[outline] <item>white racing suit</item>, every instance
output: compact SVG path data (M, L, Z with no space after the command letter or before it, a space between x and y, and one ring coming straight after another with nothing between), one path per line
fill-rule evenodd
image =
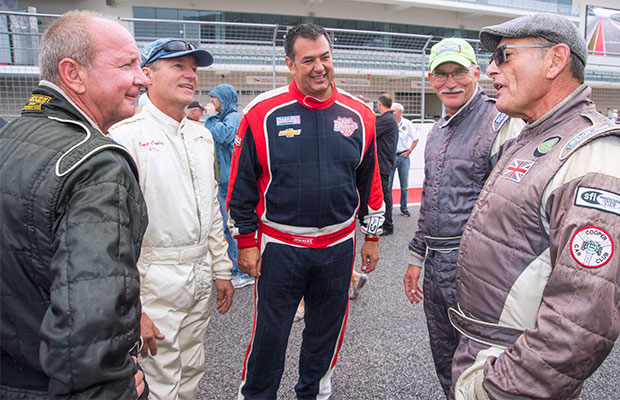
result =
M148 100L140 113L119 123L110 129L110 135L129 150L138 166L141 188L147 203L149 220L138 265L140 272L143 310L166 337L158 342L158 352L156 356L149 355L140 359L149 381L152 399L192 399L196 397L199 380L204 373L204 356L203 341L211 310L210 298L214 275L218 279L231 279L232 264L227 255L227 244L223 235L223 227L217 199L217 185L214 173L214 143L209 131L198 123L184 118L180 123L161 112Z
M573 399L578 397L584 382L606 358L620 332L620 259L616 249L620 238L620 128L597 112L589 98L590 88L582 86L533 124L528 124L507 149L487 180L464 231L457 261L457 291L459 306L449 312L451 321L461 335L452 367L453 394L456 399Z

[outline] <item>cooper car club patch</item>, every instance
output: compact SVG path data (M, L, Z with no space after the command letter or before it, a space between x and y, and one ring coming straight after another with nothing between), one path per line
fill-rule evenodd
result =
M600 189L579 186L577 189L577 193L575 199L575 205L583 207L599 209L600 210L615 214L620 215L620 194Z
M502 173L502 177L513 181L518 183L522 180L524 176L534 164L533 161L514 159L506 168Z
M242 138L238 135L236 135L234 139L234 143L235 145L240 147L242 143Z
M343 135L347 137L351 136L360 126L350 117L344 117L338 116L336 120L334 120L334 131L340 132Z
M599 268L606 264L612 257L614 250L614 244L610 235L602 228L595 226L590 226L579 229L573 236L570 243L572 256L578 264L586 268Z

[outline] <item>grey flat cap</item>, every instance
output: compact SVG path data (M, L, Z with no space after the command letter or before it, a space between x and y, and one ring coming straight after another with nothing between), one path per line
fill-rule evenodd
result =
M587 58L587 46L583 37L576 26L567 18L563 16L552 14L536 14L516 18L498 25L485 27L480 30L480 40L484 47L491 51L495 50L502 38L522 38L537 37L545 39L553 43L562 43L567 44L571 51L585 66Z

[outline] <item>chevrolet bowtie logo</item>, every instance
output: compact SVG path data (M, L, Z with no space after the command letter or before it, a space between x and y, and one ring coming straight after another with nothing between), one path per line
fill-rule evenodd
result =
M293 137L298 135L301 133L301 129L293 130L295 129L289 128L287 129L279 132L279 136Z

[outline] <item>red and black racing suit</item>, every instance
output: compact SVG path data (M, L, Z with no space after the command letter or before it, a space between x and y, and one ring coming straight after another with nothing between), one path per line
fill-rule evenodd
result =
M296 390L298 398L313 398L330 392L330 379L344 334L348 304L348 292L355 251L355 217L359 216L362 233L378 234L382 231L383 197L376 154L374 114L362 101L335 88L331 97L324 101L302 95L294 80L289 86L273 90L260 96L247 106L235 140L227 203L232 231L240 249L259 245L262 253L261 273L255 285L256 296L254 332L245 359L240 398L275 398L283 370L288 337L297 305L305 296L306 320L299 365L300 375Z

